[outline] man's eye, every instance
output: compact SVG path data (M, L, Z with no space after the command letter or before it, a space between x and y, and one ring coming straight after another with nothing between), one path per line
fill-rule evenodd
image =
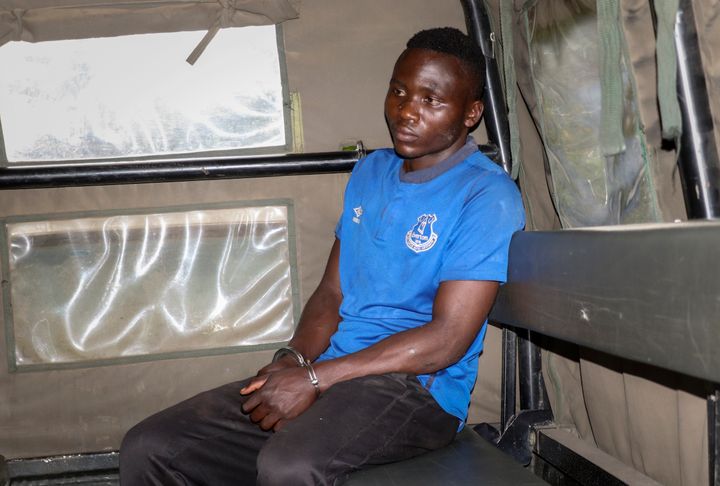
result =
M404 91L398 88L393 88L392 91L393 94L397 96L402 96L404 93Z
M434 106L440 104L440 100L436 98L432 97L427 97L423 100L427 103Z

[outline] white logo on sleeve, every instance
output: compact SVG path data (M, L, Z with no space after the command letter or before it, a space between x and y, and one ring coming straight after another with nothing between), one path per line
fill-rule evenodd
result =
M355 215L352 219L353 223L360 224L360 218L363 214L363 210L362 206L357 206L359 207L353 208L353 210Z
M432 248L437 240L438 236L433 229L433 225L437 220L436 214L423 214L417 218L417 221L406 235L405 240L407 246L413 251L417 253L423 252Z

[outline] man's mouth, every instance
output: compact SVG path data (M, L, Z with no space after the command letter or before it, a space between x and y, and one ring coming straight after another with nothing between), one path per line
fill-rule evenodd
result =
M413 131L406 127L400 126L396 126L393 132L394 137L395 141L404 142L411 142L417 139L418 135Z

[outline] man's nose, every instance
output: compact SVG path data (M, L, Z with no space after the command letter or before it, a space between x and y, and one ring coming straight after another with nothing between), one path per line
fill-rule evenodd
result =
M400 103L399 108L399 113L401 118L405 120L416 121L418 116L417 108L417 104L411 99L405 99Z

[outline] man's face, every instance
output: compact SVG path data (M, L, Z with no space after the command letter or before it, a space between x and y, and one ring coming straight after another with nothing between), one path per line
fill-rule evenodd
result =
M475 100L471 77L467 75L460 60L450 55L423 49L407 49L396 62L385 101L385 115L396 152L411 163L413 170L427 168L448 157L464 145L469 129L478 122L482 113L482 102Z

